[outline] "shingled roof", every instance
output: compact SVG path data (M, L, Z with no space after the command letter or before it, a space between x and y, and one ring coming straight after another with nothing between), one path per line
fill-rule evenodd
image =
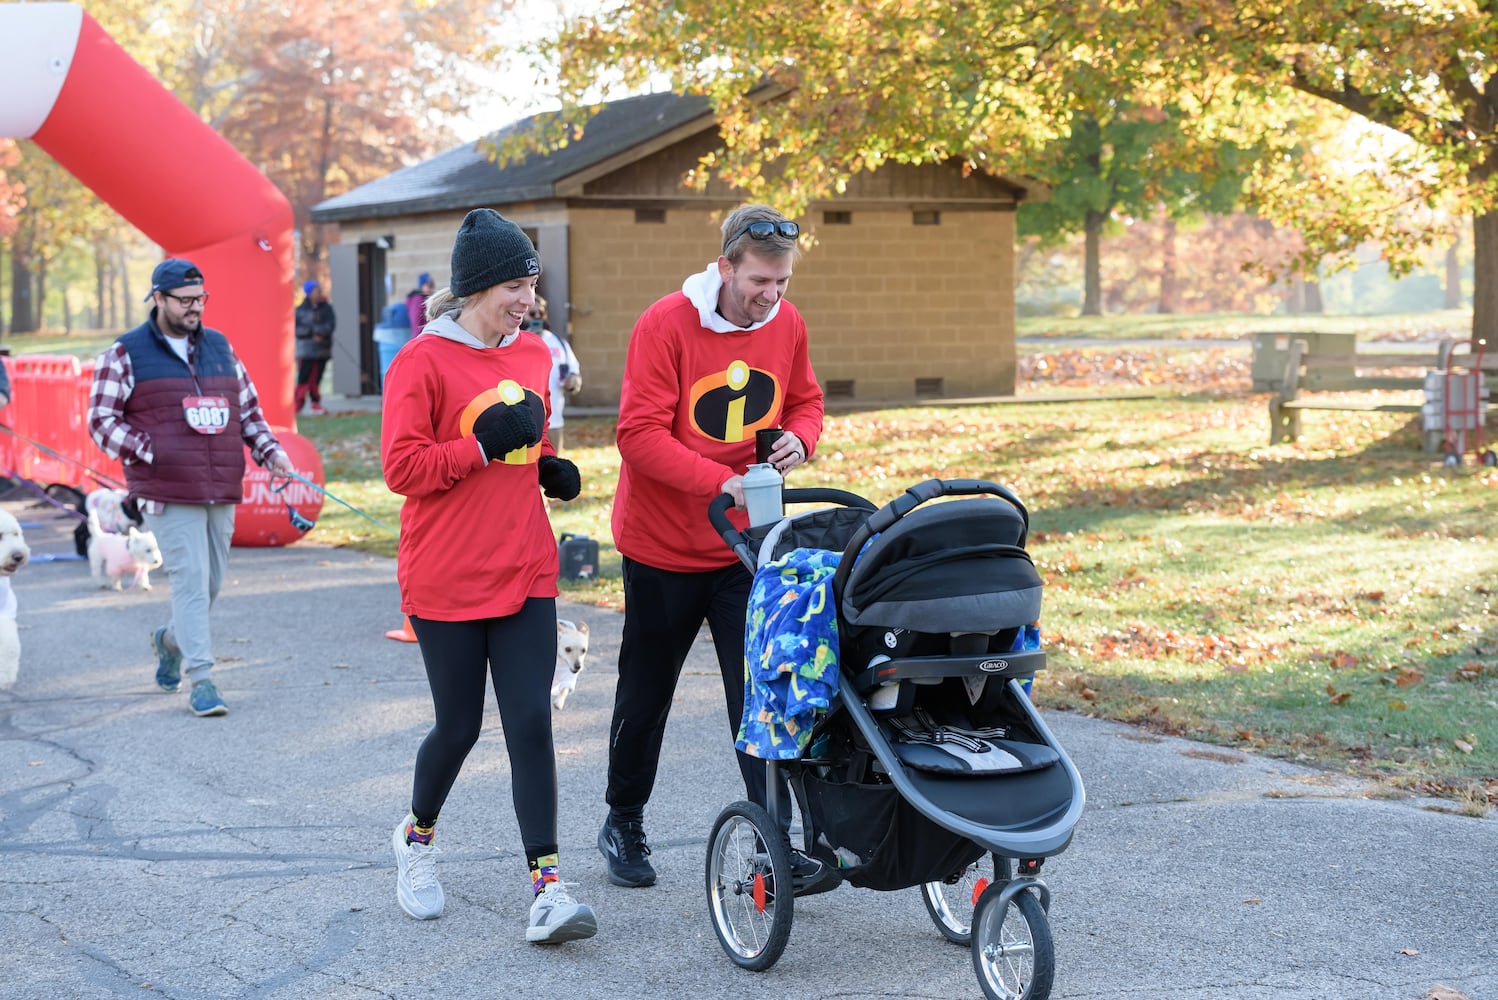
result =
M480 147L487 141L526 128L538 115L512 124L481 141L469 142L319 203L311 211L312 220L320 223L399 216L553 198L559 181L701 118L704 129L713 123L711 104L705 97L663 93L623 99L605 104L588 123L581 138L549 153L536 153L500 169Z

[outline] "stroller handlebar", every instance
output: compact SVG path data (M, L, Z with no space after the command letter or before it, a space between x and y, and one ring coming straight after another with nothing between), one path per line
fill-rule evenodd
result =
M970 479L930 479L910 487L902 494L869 519L870 533L878 533L888 529L893 523L921 504L942 496L990 494L999 497L1014 506L1021 516L1027 529L1029 524L1028 511L1016 495L1006 488L989 481Z
M749 539L732 524L727 515L728 510L735 506L732 495L721 493L713 498L708 507L709 522L728 547L752 570L757 562L756 554L749 548ZM813 503L828 503L874 511L878 509L876 504L857 494L834 488L817 487L782 489L782 504Z

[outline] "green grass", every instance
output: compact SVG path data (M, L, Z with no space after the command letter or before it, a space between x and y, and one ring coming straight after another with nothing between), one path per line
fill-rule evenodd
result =
M838 486L886 503L910 484L932 476L989 478L1013 488L1032 510L1031 551L1047 582L1042 628L1052 664L1036 688L1041 703L1144 725L1154 730L1321 764L1476 804L1498 802L1498 551L1494 541L1498 470L1471 466L1449 471L1420 452L1415 423L1397 414L1319 413L1307 421L1301 444L1269 447L1262 398L1189 397L1088 403L905 408L829 415L818 459L792 475L791 486ZM610 419L568 419L568 454L583 470L584 497L552 508L553 526L599 540L602 579L563 585L569 599L618 608L621 597L608 520L618 465ZM393 525L398 503L378 482L376 414L305 421L304 432L322 450L330 489ZM340 507L325 506L316 538L390 554L394 540Z
M829 414L817 459L791 475L791 486L837 486L885 503L914 482L933 477L989 478L1014 489L1032 511L1031 551L1047 583L1042 629L1051 664L1035 688L1040 703L1137 724L1152 729L1380 778L1394 785L1452 798L1474 813L1498 802L1498 470L1470 465L1448 470L1419 450L1418 422L1396 413L1308 413L1300 443L1268 447L1264 398L1249 395L1243 387L1201 396L1175 395L1167 383L1153 399L886 409ZM555 530L589 535L601 544L601 578L562 586L571 600L618 608L622 599L608 519L619 465L611 419L570 417L567 452L584 474L583 497L550 509ZM399 499L383 488L378 459L378 413L304 420L301 431L320 449L329 490L389 525L398 525ZM1270 322L1259 318L1107 318L1085 321L1022 321L1022 334L1041 329L1090 336L1111 328L1121 336L1237 336ZM313 540L394 556L395 537L331 501L323 506ZM1462 332L1469 320L1460 313L1422 317L1290 319L1293 327L1327 330L1351 323L1360 336L1409 335L1421 322ZM42 340L10 338L18 351Z

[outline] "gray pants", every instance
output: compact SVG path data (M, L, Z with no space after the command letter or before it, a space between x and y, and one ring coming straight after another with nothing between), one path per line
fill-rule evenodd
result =
M163 514L145 514L146 527L155 533L171 586L172 617L164 637L167 644L182 653L184 682L188 688L208 678L214 662L208 613L222 586L234 525L236 506L232 504L168 504Z

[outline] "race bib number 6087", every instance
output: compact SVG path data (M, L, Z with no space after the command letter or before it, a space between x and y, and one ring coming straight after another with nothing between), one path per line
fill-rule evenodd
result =
M189 426L198 433L212 435L225 433L229 425L230 413L227 399L223 397L206 397L187 397L183 399L184 415Z

